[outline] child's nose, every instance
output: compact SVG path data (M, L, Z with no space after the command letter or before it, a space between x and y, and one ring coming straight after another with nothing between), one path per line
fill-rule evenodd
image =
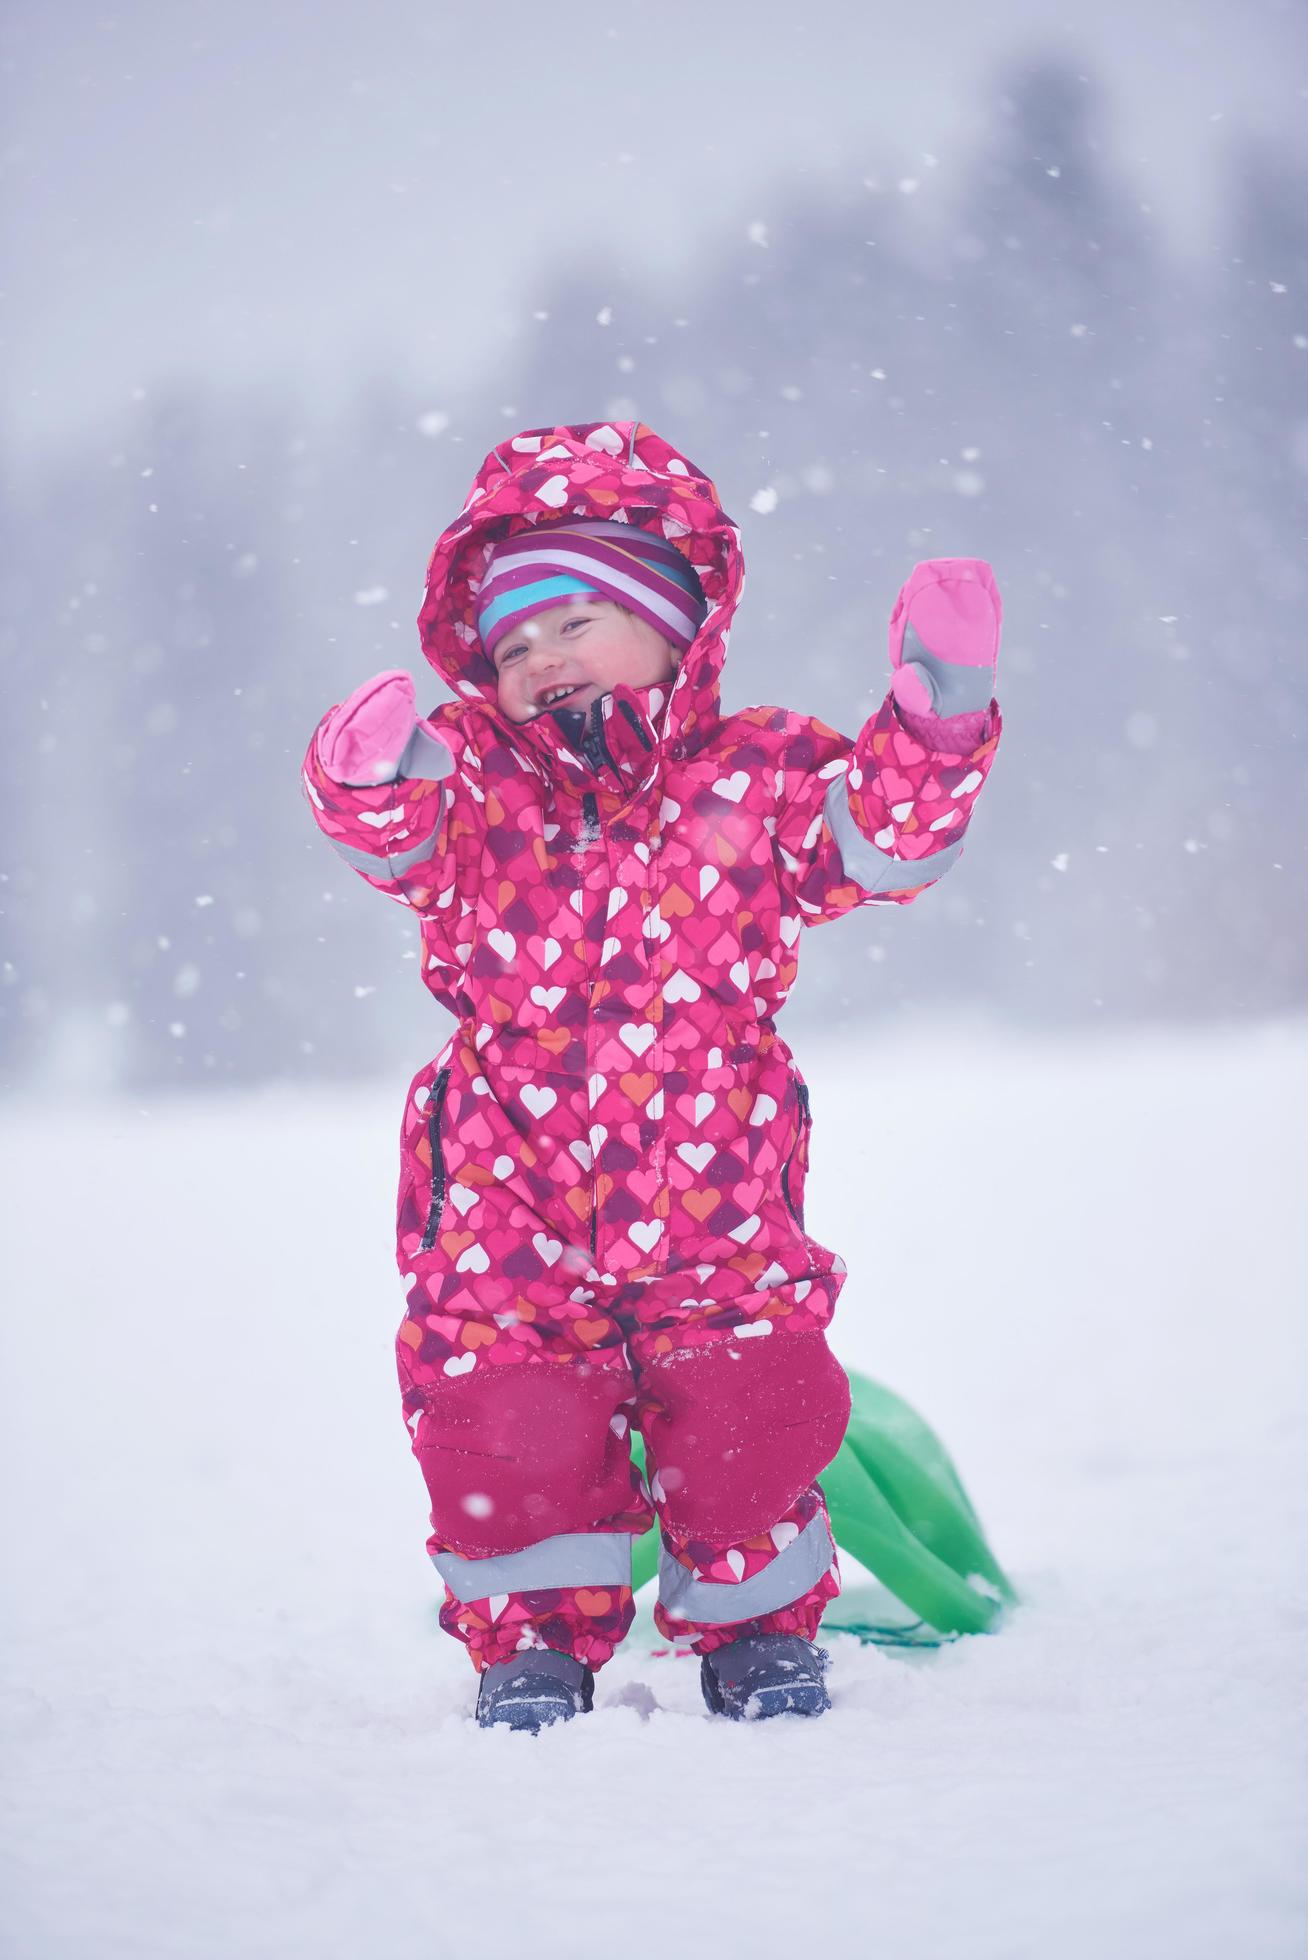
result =
M530 669L547 671L558 665L560 650L553 642L546 641L532 643L528 648L527 659Z

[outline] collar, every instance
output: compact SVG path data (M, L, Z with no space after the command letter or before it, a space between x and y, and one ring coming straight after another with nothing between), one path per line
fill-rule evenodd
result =
M626 799L650 788L660 773L665 758L678 759L699 741L666 743L665 736L673 682L639 686L620 685L594 699L586 709L552 708L528 722L515 724L495 718L512 745L527 753L545 776L580 794L598 787Z

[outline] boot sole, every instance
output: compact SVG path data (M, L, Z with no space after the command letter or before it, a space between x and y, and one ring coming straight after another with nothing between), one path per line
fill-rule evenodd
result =
M508 1701L502 1698L496 1705L494 1713L487 1718L478 1717L478 1725L484 1728L502 1726L521 1731L537 1732L541 1729L574 1719L578 1715L586 1711L580 1708L553 1703L543 1704L538 1701Z

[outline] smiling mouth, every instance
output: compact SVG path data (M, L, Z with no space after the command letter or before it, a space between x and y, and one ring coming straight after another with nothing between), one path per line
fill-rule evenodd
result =
M551 692L541 699L536 712L543 713L553 708L566 704L576 693L589 684L583 682L570 685L566 688Z

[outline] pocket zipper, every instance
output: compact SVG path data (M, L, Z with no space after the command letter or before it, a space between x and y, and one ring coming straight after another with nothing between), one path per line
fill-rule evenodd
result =
M792 1162L811 1124L811 1118L808 1089L806 1084L796 1081L796 1090L801 1116L800 1127L790 1153L782 1167L780 1180L785 1203L796 1223L803 1229L803 1220L792 1199L790 1187L790 1171Z
M441 1118L451 1070L448 1066L440 1070L432 1086L428 1120L428 1135L431 1159L432 1182L428 1216L419 1251L429 1251L434 1244L444 1209L446 1178L441 1135Z

